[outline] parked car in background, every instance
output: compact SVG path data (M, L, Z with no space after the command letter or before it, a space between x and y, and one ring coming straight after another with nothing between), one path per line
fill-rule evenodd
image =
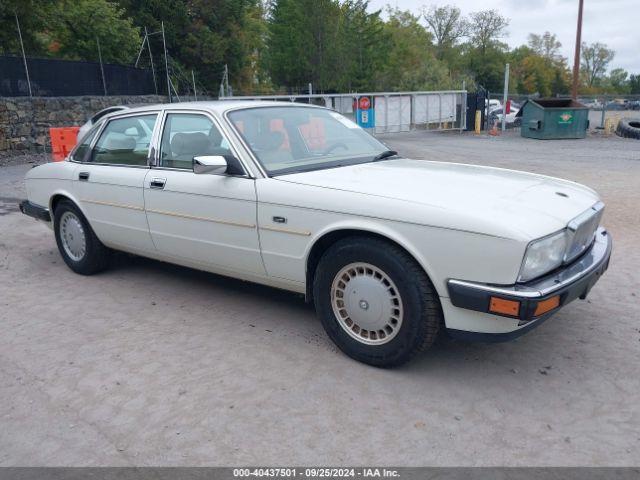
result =
M502 104L499 100L495 99L485 99L485 106L488 106L488 109L489 113L497 109L502 108Z
M118 250L301 293L313 304L328 336L349 356L372 365L388 367L402 364L430 346L442 329L455 337L485 341L508 340L533 329L576 298L584 298L608 267L612 239L600 225L604 206L594 190L569 181L504 169L402 158L352 121L331 110L316 106L274 102L226 101L145 106L111 114L91 128L65 161L37 166L26 174L27 199L20 205L22 212L46 223L53 230L61 256L71 270L87 276L107 268L111 251Z
M629 104L628 106L629 101L625 99L615 99L608 102L607 101L606 108L608 110L626 110L630 109Z
M522 104L514 101L511 101L510 104L510 110L512 111L516 111L516 112L520 109Z
M587 107L593 110L601 110L603 107L603 103L601 102L597 99L580 99L581 103Z
M111 106L101 110L96 113L86 122L81 126L77 136L77 141L80 142L85 136L91 128L107 115L113 113L118 112L129 109L131 107L124 105L120 105L118 106Z
M632 100L628 102L628 109L633 110L640 110L640 100Z
M510 127L515 127L520 126L521 122L521 117L515 117L519 110L511 108L510 113L506 114L506 125ZM499 125L502 123L503 113L503 109L500 107L490 112L489 117L489 124L492 125L497 121Z

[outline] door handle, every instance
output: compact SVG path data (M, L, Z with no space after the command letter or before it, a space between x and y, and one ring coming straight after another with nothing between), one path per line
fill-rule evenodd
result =
M89 179L90 173L88 172L79 172L78 179L81 181L88 181Z
M163 189L165 185L167 179L163 178L155 177L151 179L150 184L150 188L155 189Z

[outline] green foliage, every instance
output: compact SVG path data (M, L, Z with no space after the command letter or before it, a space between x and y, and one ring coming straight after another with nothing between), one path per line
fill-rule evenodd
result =
M98 38L100 43L103 62L131 63L141 39L138 29L133 26L131 19L126 16L124 10L115 3L103 0L0 0L0 52L15 53L20 52L15 16L19 18L22 35L27 55L36 56L52 56L69 59L98 60Z
M627 79L629 75L627 71L621 68L612 69L606 81L608 84L610 90L617 93L627 93L629 89L629 85Z
M628 86L630 95L631 94L640 94L640 74L634 74L636 75L631 74L629 79Z
M589 45L583 42L581 48L582 52L581 59L581 73L584 78L584 82L587 87L597 86L603 78L609 63L614 59L615 52L602 43L597 42Z
M217 92L225 64L229 66L230 78L235 80L234 86L241 91L250 90L255 79L250 70L257 67L258 48L262 43L264 20L261 15L261 3L257 0L119 0L133 20L134 24L141 28L147 27L150 33L160 31L163 21L168 53L172 60L173 69L176 73L184 71L183 77L189 77L189 70L194 70L199 83L204 85L209 92ZM154 36L152 42L154 52L160 59L163 47L160 36Z
M339 14L339 4L332 0L282 0L274 3L270 13L270 17L265 56L266 65L274 82L278 85L301 88L311 81L319 89L326 89L329 71L329 60L336 46L334 42L336 25L335 19Z
M48 19L46 29L39 36L50 54L64 58L73 59L98 60L98 41L99 41L103 62L131 63L135 56L136 52L141 40L138 28L134 27L131 19L124 15L125 11L114 3L104 0L64 0L59 2L56 7L56 13Z
M16 54L20 52L20 46L16 20L16 16L18 17L23 40L26 52L32 55L43 55L47 52L38 35L46 28L48 20L54 12L53 2L45 0L0 0L0 53L11 53Z
M389 56L389 34L385 29L386 25L380 18L380 12L368 13L368 2L360 0L349 0L342 2L335 0L279 0L273 4L270 12L265 57L265 64L274 84L305 91L310 81L316 91L360 91L373 89L376 73L384 69Z
M546 31L544 34L540 35L532 33L529 34L528 41L529 46L534 53L551 62L555 61L561 58L559 51L562 45L557 39L556 35Z
M453 5L435 5L423 8L419 15L388 7L384 15L371 9L367 0L0 0L0 53L20 54L15 16L19 19L27 55L92 60L98 59L97 38L105 61L133 65L141 44L145 26L152 35L150 41L155 64L161 77L164 66L162 38L159 34L163 21L172 77L181 93L190 84L192 69L198 83L214 94L218 91L224 68L228 66L230 83L237 94L260 94L282 91L306 91L309 82L316 92L355 92L459 88L464 80L470 89L476 84L495 92L502 91L505 62L511 65L510 92L546 95L567 94L570 81L567 59L560 55L561 44L551 32L529 34L528 44L510 50L503 41L510 21L494 10L478 11L465 16ZM607 70L615 54L605 44L582 45L581 92L640 93L640 78L621 69ZM142 66L150 65L146 47L141 58Z
M504 48L499 43L499 39L505 36L509 21L506 17L502 16L497 10L488 10L471 13L469 31L471 43L475 45L482 55L488 49L492 47L497 50Z
M423 9L423 15L428 27L433 35L437 58L443 60L447 57L447 53L454 49L462 38L468 35L470 28L469 22L463 17L459 8L450 5L440 6L433 5L427 9Z
M549 96L568 92L569 74L565 60L559 53L561 44L553 34L546 32L542 35L530 34L527 46L522 46L513 50L510 57L512 75L515 80L515 84L517 93L538 94L542 96Z
M337 77L335 90L344 91L370 91L376 89L375 80L376 74L386 68L390 49L390 36L385 24L380 17L380 12L367 13L368 2L359 0L351 0L344 3L341 7L341 18L338 32L339 38L336 62L334 66Z

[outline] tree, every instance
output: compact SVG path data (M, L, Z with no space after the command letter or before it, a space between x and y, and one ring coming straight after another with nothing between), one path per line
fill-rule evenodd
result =
M246 52L246 59L239 73L237 85L237 89L240 93L247 94L261 94L272 93L272 85L268 73L264 67L265 40L267 33L267 24L266 20L267 10L267 5L258 0L255 5L247 9L244 22L244 28L240 35L239 41L245 46Z
M554 61L561 57L559 52L562 45L557 39L556 35L547 31L542 35L538 35L533 33L529 33L528 42L529 47L537 54L550 61Z
M385 23L380 17L380 11L368 13L368 1L356 0L348 0L342 4L337 43L337 61L334 66L337 79L335 87L337 91L362 91L375 89L374 81L377 73L384 69L389 55L390 47L390 36L385 27Z
M51 12L43 30L39 32L38 36L50 55L69 59L90 60L98 60L98 40L100 45L103 62L131 63L134 57L141 40L138 29L133 25L131 19L126 17L124 10L107 0L59 0L55 6L55 13Z
M607 80L610 87L615 93L627 93L629 89L629 83L627 79L628 75L629 75L627 71L621 68L612 69Z
M518 84L518 91L522 93L538 93L543 96L549 96L552 92L552 87L555 77L555 71L550 68L545 58L537 54L528 56L520 63L518 75L519 79Z
M461 14L460 9L450 5L440 6L432 6L428 9L423 9L423 16L434 37L437 55L441 61L444 57L446 51L451 48L462 38L467 35L469 28L469 23Z
M334 0L276 0L271 7L267 37L266 62L274 82L279 85L302 88L311 81L317 90L329 89L328 81L330 72L329 59L336 45L335 38L331 31L337 27L336 17L339 17L339 6Z
M373 87L375 74L383 69L388 57L388 35L384 29L384 23L380 18L380 12L368 13L368 1L358 0L275 0L271 7L269 18L265 57L265 63L275 84L290 88L306 89L307 83L311 81L316 91L330 91L367 90Z
M385 31L389 37L390 48L384 67L378 74L376 84L377 90L424 90L440 87L445 88L449 86L449 80L446 67L435 58L431 34L419 22L419 18L408 11L387 8L388 19L385 25Z
M149 33L160 31L162 22L164 22L165 30L165 36L168 50L171 55L177 56L180 43L184 37L184 33L188 26L189 22L187 3L183 0L118 0L118 2L125 10L128 17L132 19L133 23L143 31L146 26Z
M210 93L216 93L226 64L228 66L230 82L232 86L242 91L250 88L255 79L254 74L260 67L258 50L262 47L264 40L264 19L262 15L261 2L253 0L118 0L139 28L147 27L150 33L159 31L164 22L167 49L170 59L170 68L174 82L191 85L190 70L194 70L197 81L205 86ZM157 36L151 37L153 53L158 66L163 67L161 38ZM143 57L146 62L146 53Z
M600 81L604 75L610 62L614 59L615 52L607 47L607 45L597 42L589 45L583 42L581 46L582 53L581 66L581 70L587 86L592 87Z
M45 51L37 36L37 32L41 30L45 24L45 15L42 14L47 5L45 1L29 0L0 0L0 54L5 53L18 54L21 50L16 22L16 15L19 19L22 36L27 55L41 54Z
M629 78L629 93L632 94L640 94L640 75L638 74L632 74Z
M495 10L488 10L472 13L469 31L469 40L464 46L463 57L466 61L468 72L473 75L478 83L491 91L502 90L504 69L507 59L508 46L499 40L506 35L506 28L509 22Z
M469 28L469 32L473 46L477 47L483 55L487 49L498 42L500 38L506 36L506 29L509 24L509 20L501 15L497 10L488 10L471 13L471 22Z

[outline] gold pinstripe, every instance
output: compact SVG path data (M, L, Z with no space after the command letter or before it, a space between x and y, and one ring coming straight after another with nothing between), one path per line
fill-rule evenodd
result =
M290 234L304 236L310 236L311 232L307 231L291 229L278 227L265 226L261 226L260 229L264 230Z
M94 204L98 205L109 206L119 208L130 209L140 211L144 211L144 208L130 205L120 204L108 202L92 200L85 199L81 199L82 202Z
M152 213L171 216L202 221L205 221L246 228L255 228L255 224L244 223L212 218L208 217L202 217L172 212L152 209L147 209L147 213Z

